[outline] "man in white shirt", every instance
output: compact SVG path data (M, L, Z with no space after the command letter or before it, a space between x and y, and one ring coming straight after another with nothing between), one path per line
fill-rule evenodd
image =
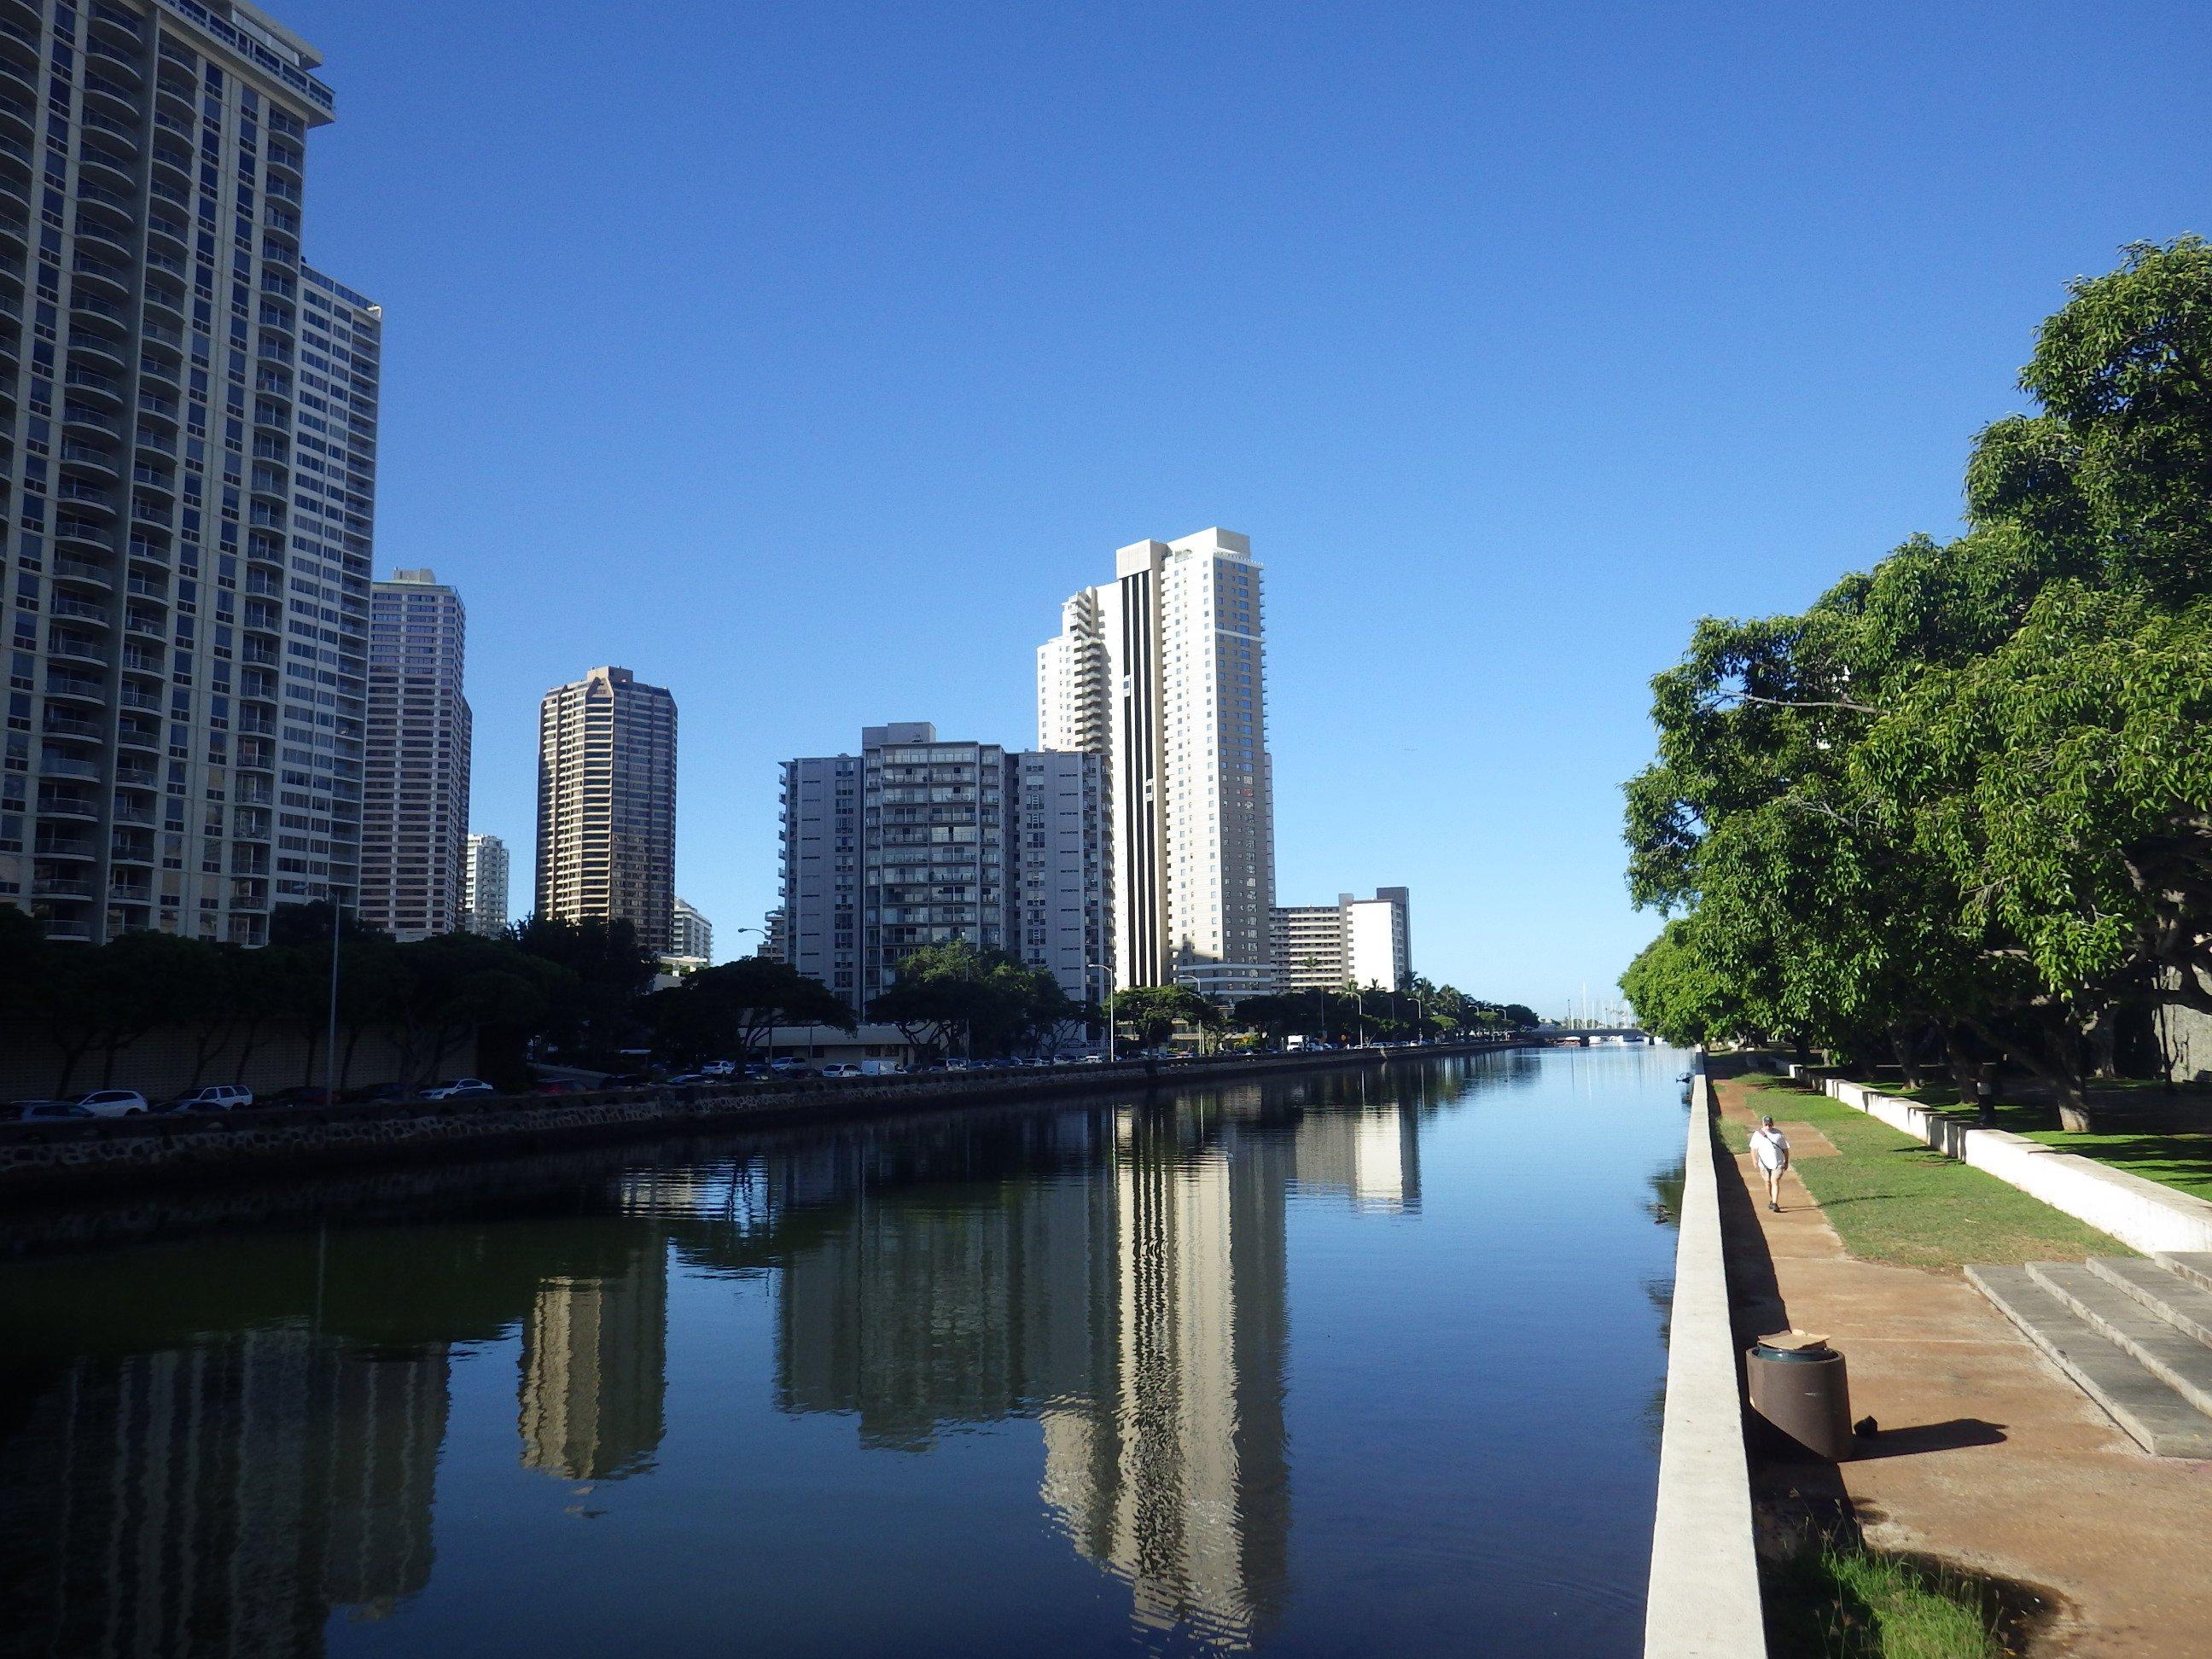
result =
M1762 1118L1759 1127L1749 1137L1750 1148L1766 1182L1770 1212L1779 1212L1779 1184L1782 1174L1789 1167L1790 1152L1787 1139L1776 1126L1771 1115Z

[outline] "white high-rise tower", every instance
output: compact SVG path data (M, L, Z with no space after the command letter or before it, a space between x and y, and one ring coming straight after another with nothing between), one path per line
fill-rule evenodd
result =
M1271 764L1266 745L1261 574L1245 536L1215 527L1172 543L1143 541L1118 550L1115 582L1077 594L1063 608L1063 632L1039 651L1039 744L1103 753L1110 806L1115 983L1124 987L1182 982L1221 998L1254 994L1273 988L1269 930L1274 886Z

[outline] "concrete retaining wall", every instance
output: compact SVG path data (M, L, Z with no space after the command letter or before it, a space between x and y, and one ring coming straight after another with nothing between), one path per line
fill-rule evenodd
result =
M2002 1181L2143 1252L2212 1251L2212 1203L2150 1180L2008 1132L1976 1127L1972 1116L1925 1106L1832 1076L1820 1076L1816 1080L1826 1094Z
M1701 1074L1692 1081L1675 1278L1672 1301L1663 1428L1645 1630L1646 1659L1742 1659L1766 1653L1753 1528L1740 1390L1719 1216L1716 1141L1709 1081Z
M1379 1067L1384 1055L1353 1051L1146 1067L1096 1066L902 1077L878 1081L746 1085L720 1091L649 1089L580 1096L247 1110L228 1113L0 1126L0 1196L42 1191L91 1190L141 1182L209 1180L403 1158L461 1158L582 1141L1095 1094L1232 1085L1278 1075ZM1513 1044L1472 1044L1390 1053L1407 1059L1468 1055Z

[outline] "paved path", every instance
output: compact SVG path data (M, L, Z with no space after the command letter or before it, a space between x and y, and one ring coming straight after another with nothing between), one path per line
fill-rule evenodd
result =
M2212 1462L2150 1459L1955 1272L1936 1272L1853 1260L1793 1172L1784 1175L1782 1214L1766 1212L1762 1181L1746 1155L1737 1158L1741 1191L1723 1182L1723 1220L1739 1341L1790 1325L1826 1333L1848 1358L1853 1419L1875 1416L1882 1430L1862 1456L1840 1467L1841 1486L1871 1545L1929 1554L2056 1592L2062 1610L2033 1650L2039 1654L2212 1657ZM1816 1464L1755 1463L1754 1494L1800 1491L1817 1499L1831 1483ZM1741 1084L1723 1080L1716 1090L1724 1116L1748 1123ZM1795 1147L1823 1139L1804 1124L1782 1123Z

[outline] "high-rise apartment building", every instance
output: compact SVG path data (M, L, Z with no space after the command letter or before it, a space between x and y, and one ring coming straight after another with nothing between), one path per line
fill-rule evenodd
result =
M392 580L373 584L360 916L401 941L448 933L461 926L465 892L472 716L464 693L465 611L459 593L427 569L397 571Z
M679 896L674 902L668 950L671 956L706 963L713 963L713 927L709 920L696 908Z
M1366 900L1343 892L1333 906L1277 907L1273 914L1273 956L1280 988L1291 991L1353 988L1402 991L1411 987L1409 889L1384 886Z
M462 927L471 932L494 938L504 933L508 924L510 861L509 852L502 838L492 835L471 832L466 839L464 865Z
M639 682L628 668L599 666L580 680L549 690L541 704L536 908L541 918L628 920L646 948L659 953L668 946L674 898L677 719L676 702L666 690Z
M830 987L858 1012L897 981L900 961L917 949L960 940L1051 972L1071 1000L1098 991L1092 964L1105 960L1104 824L1099 761L1090 755L1010 751L994 744L943 740L929 722L905 722L864 729L860 755L797 759L784 764L783 897L781 938L787 962Z
M40 914L51 938L95 941L143 927L248 944L265 942L272 907L357 889L381 312L367 300L301 263L305 136L332 116L315 50L255 8L227 0L94 0L84 5L23 6L0 44L0 410L9 520L0 547L0 647L7 653L8 702L0 781L0 899Z
M1070 745L1103 755L1110 807L1110 887L1116 982L1126 987L1182 982L1220 998L1264 992L1273 981L1270 937L1274 880L1271 763L1267 748L1261 569L1244 536L1217 527L1172 543L1141 542L1117 550L1115 582L1074 595L1063 608L1063 632L1039 652L1039 744Z

